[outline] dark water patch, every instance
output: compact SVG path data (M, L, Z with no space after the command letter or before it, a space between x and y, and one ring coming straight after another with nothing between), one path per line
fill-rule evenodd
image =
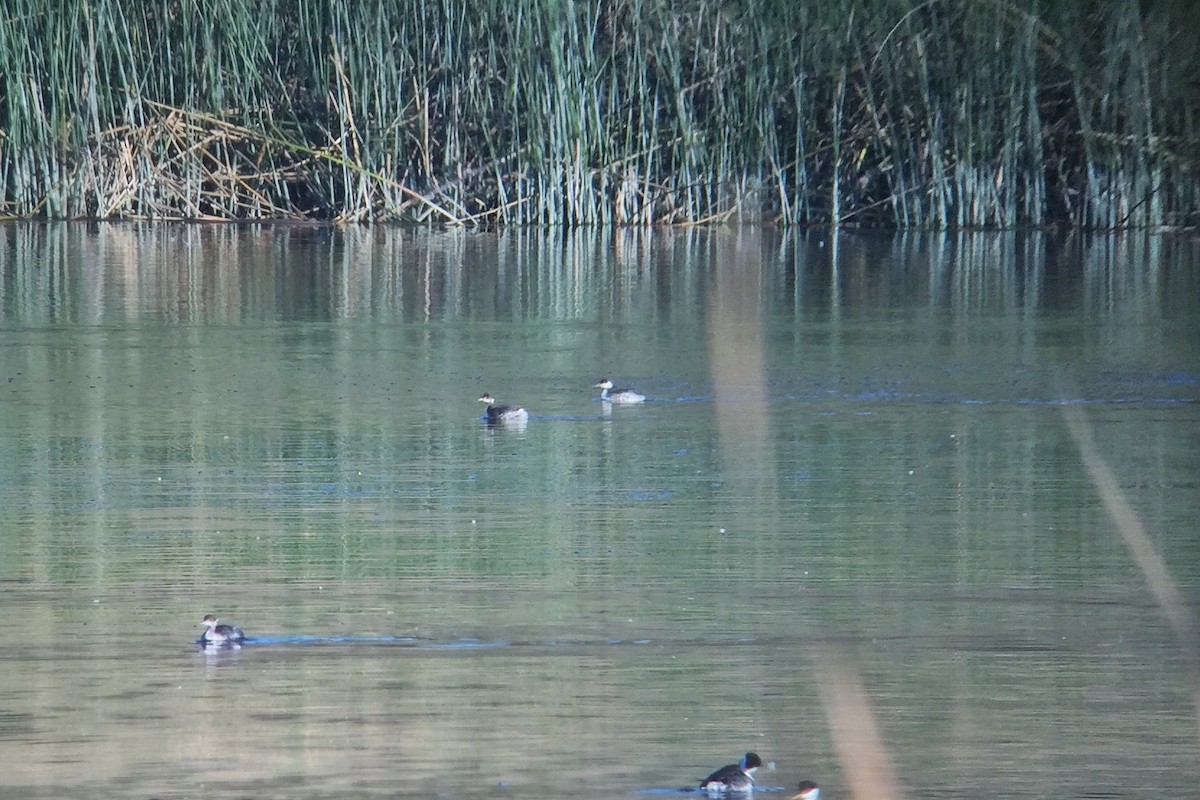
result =
M107 695L104 699L110 701L133 701L156 694L156 692L145 690L129 690Z
M246 715L250 719L265 722L298 722L305 719L305 715L298 713L276 712L253 712Z
M191 769L196 772L202 773L213 772L223 772L232 771L238 769L239 765L237 761L226 759L207 759L209 760L196 761L191 763Z
M986 634L981 634L974 637L953 637L945 641L949 648L962 653L991 653L995 654L1014 653L1059 653L1077 651L1078 647L1068 644L1060 639L1052 641L1016 640Z
M0 710L0 738L14 738L31 736L36 729L35 723L36 719L33 714Z

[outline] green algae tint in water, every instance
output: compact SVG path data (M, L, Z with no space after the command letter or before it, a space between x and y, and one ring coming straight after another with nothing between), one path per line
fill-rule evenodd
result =
M1197 716L1187 661L1093 487L1063 417L1064 403L1079 409L1187 603L1198 605L1200 273L1188 241L1157 236L1055 241L1037 235L828 239L746 230L533 236L325 228L53 225L0 227L0 636L0 794L27 797L590 797L670 792L753 749L777 765L759 783L789 789L812 777L829 797L847 797L855 769L834 746L841 719L817 684L821 653L843 658L866 689L881 739L907 797L1025 797L1190 796L1197 779ZM192 644L208 611L245 628L254 641L240 650L203 652ZM477 398L485 392L530 410L524 430L487 429ZM606 376L649 396L639 407L605 407L591 386Z

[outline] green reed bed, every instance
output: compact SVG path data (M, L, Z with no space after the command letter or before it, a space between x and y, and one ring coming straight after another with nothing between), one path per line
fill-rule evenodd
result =
M940 227L1067 224L1103 228L1196 224L1200 219L1200 74L1189 2L1092 2L853 0L813 3L790 0L555 0L450 2L446 0L75 0L30 0L0 13L0 214L7 216L211 219L286 218L429 221L466 224L688 224L730 220Z

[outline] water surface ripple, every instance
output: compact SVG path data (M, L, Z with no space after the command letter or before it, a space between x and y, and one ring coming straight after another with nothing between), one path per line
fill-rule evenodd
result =
M752 749L776 767L759 773L762 790L779 797L814 778L827 798L845 798L869 768L842 745L850 720L824 681L830 663L863 689L886 760L907 798L1191 798L1199 781L1195 665L1164 619L1095 488L1063 416L1077 408L1191 613L1200 605L1200 404L1200 270L1193 240L1183 236L1064 237L1015 233L905 236L740 230L495 233L374 228L54 224L0 226L0 635L0 795L30 798L540 797L546 799L688 794L707 773ZM530 411L524 427L487 427L476 399L486 392ZM205 612L246 629L239 649L195 645ZM593 386L605 376L648 397L628 408L601 403Z

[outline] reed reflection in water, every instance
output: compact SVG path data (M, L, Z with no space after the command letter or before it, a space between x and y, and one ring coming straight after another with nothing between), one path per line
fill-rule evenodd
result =
M1193 664L1147 592L1063 420L1063 403L1082 410L1105 460L1190 609L1196 605L1200 274L1186 238L1052 239L1042 235L827 237L766 230L542 234L409 231L385 228L15 225L0 228L0 574L4 595L0 681L0 787L22 796L365 796L425 791L453 797L560 797L672 791L753 749L779 768L759 775L769 789L816 778L829 798L868 793L840 741L847 719L818 679L828 667L855 683L904 797L935 797L1151 795L1187 797L1197 779ZM190 644L209 611L259 639L236 651L203 653ZM486 391L531 411L525 431L488 430L476 398ZM649 395L646 403L605 413L591 386L606 374Z

